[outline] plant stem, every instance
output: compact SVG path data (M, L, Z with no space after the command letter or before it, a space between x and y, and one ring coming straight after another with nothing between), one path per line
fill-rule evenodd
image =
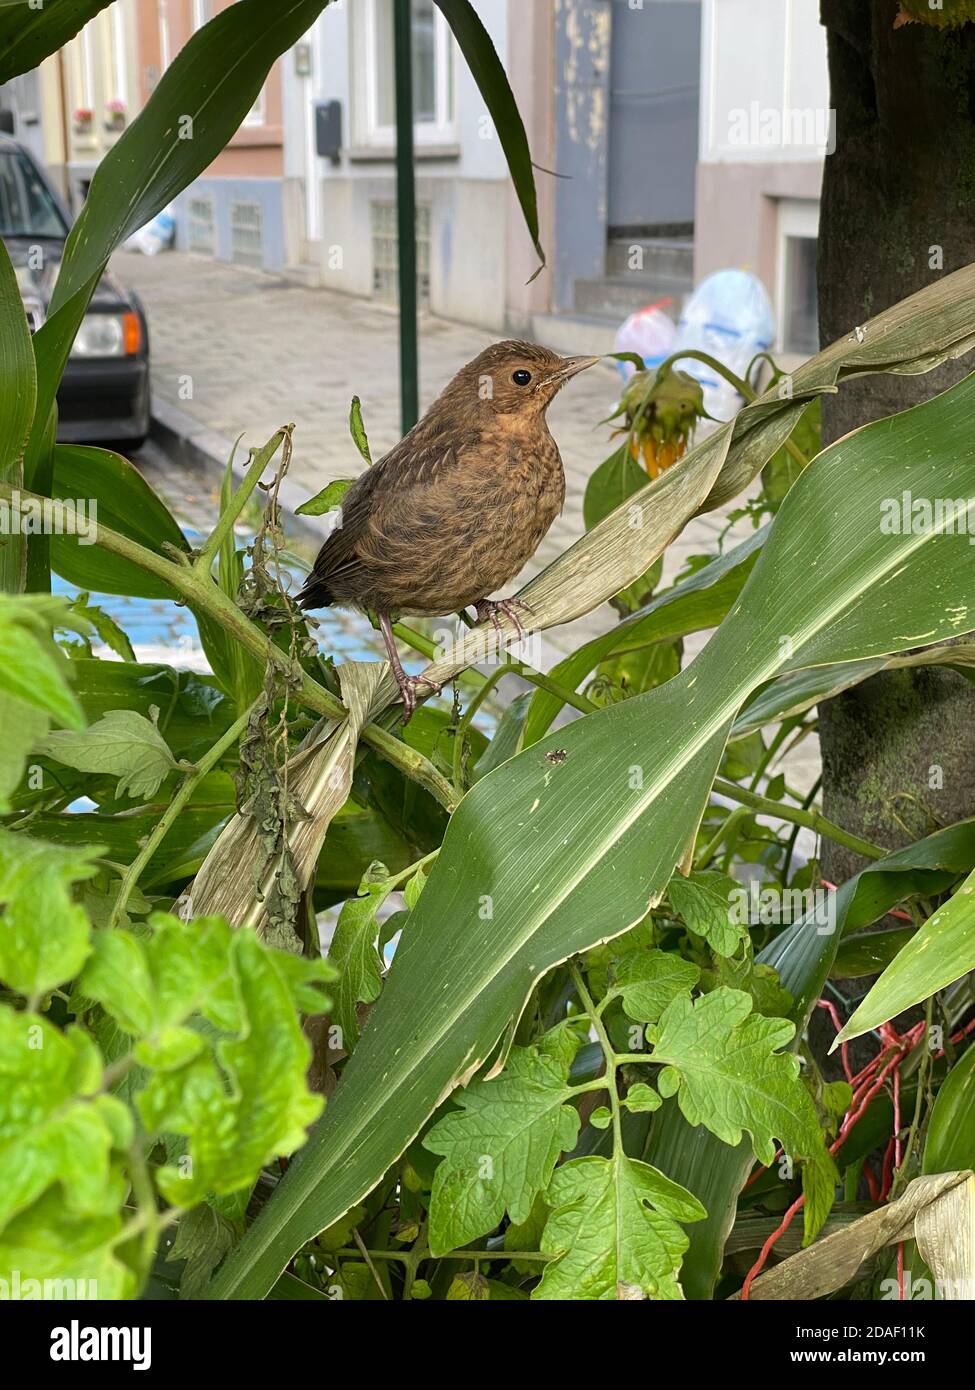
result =
M440 852L440 848L438 847L420 859L390 878L386 882L394 886L409 880L426 865L436 859Z
M539 671L515 658L509 658L513 673L550 694L584 714L596 712L600 707L586 697L554 680L548 675Z
M738 824L742 820L748 816L749 812L746 807L739 807L730 812L711 840L701 851L696 862L696 868L701 869L706 867L714 857L722 842Z
M606 1089L610 1099L615 1150L618 1156L623 1153L623 1145L620 1106L616 1077L616 1072L619 1059L613 1047L600 1013L588 991L580 970L574 964L570 970L583 1007L591 1021L603 1050L606 1066L605 1076L599 1079L602 1089ZM595 1089L593 1084L585 1089Z
M251 461L240 485L231 499L228 506L222 510L215 527L194 560L194 568L204 575L209 575L213 562L225 538L231 531L251 496L263 472L293 427L289 426L279 429L261 449L250 449ZM227 467L232 465L233 453Z
M383 1300L389 1301L389 1296L375 1267L369 1251L367 1250L357 1230L352 1232L359 1252L366 1264L379 1290Z
M443 1253L435 1257L426 1254L424 1258L442 1260L472 1260L476 1258L484 1260L518 1260L548 1262L553 1257L540 1252L509 1251L503 1248L495 1250L462 1250ZM397 1261L409 1263L411 1256L410 1251L369 1250L368 1254L375 1261ZM361 1258L362 1253L357 1247L340 1249L334 1253L338 1258Z
M511 664L506 662L500 666L485 679L479 691L473 695L455 730L452 765L454 789L461 797L464 792L463 755L465 738L473 718L487 697L505 675L509 674L512 669Z
M914 1112L904 1149L904 1155L901 1165L894 1174L889 1200L893 1200L898 1194L901 1188L908 1180L910 1162L918 1136L922 1111L927 1089L928 1078L932 1065L931 1034L933 1015L934 997L930 996L925 1003L925 1027L921 1052L921 1060L918 1073Z
M782 881L785 886L788 882L788 876L798 837L800 826L794 824L786 848L786 852L782 872ZM822 781L821 774L816 780L801 803L802 809L808 810L818 794Z
M246 728L253 705L241 715L197 763L186 776L138 854L128 867L122 879L109 921L109 928L117 927L122 918L129 899L149 861L182 811L198 784L216 764L227 750L235 744Z
M867 858L874 860L883 858L887 851L839 827L818 813L787 805L764 797L724 779L716 778L714 784L714 790L744 804L763 814L807 828Z

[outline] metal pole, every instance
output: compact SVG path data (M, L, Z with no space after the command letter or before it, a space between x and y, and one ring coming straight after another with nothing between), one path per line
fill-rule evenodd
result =
M394 16L394 61L395 77L398 255L400 348L401 427L404 435L417 423L419 412L416 273L416 213L414 167L411 21L411 0L393 0Z

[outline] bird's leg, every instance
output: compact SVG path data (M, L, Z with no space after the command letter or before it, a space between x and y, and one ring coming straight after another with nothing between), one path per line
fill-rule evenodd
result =
M518 608L531 617L532 611L528 604L517 598L494 600L484 598L474 605L477 622L490 619L499 636L504 636L498 614L503 613L508 617L515 627L519 640L523 640L527 634L524 626L518 614Z
M439 694L442 688L425 677L414 677L407 675L399 658L389 617L385 614L378 614L379 622L387 652L390 666L399 688L404 709L403 724L408 723L416 707L417 701L417 685L422 684L428 686L432 694Z

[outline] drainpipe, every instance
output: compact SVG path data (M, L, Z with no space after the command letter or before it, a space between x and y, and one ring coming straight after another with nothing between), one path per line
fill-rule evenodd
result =
M411 0L393 0L394 16L394 56L396 123L396 159L400 356L401 425L403 435L417 422L419 412L416 273L416 213L414 159L411 28Z
M62 195L69 209L74 212L68 168L70 156L70 135L67 105L67 88L64 64L64 50L60 47L56 52L56 58L58 85L58 96L63 158L60 181Z

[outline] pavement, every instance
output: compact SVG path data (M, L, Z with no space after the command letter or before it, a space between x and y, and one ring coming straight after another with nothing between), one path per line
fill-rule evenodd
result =
M150 474L169 499L179 499L185 482L194 509L206 493L212 506L215 483L237 436L244 435L238 457L246 461L246 448L264 444L280 425L295 422L290 488L281 498L290 509L334 479L354 476L363 465L347 430L351 397L359 395L373 458L378 458L399 439L398 338L396 312L374 302L295 284L277 276L170 250L153 257L121 251L112 260L118 279L141 294L149 322L155 439L164 452L152 456ZM582 498L590 474L611 450L609 428L598 424L617 402L619 378L615 367L600 364L567 384L548 412L549 425L560 447L566 474L566 506L515 587L552 561L583 533ZM421 411L427 407L459 368L495 339L487 330L422 314L419 337ZM665 583L671 579L690 555L716 551L728 517L721 511L693 519L665 554ZM610 605L544 635L541 664L547 669L580 643L618 621ZM818 751L809 739L787 765L790 782L806 789L818 774ZM356 614L343 614L339 622L366 629L355 639L367 650L375 650L376 636ZM746 522L725 536L726 547L748 533ZM706 640L701 634L687 643L692 652Z

